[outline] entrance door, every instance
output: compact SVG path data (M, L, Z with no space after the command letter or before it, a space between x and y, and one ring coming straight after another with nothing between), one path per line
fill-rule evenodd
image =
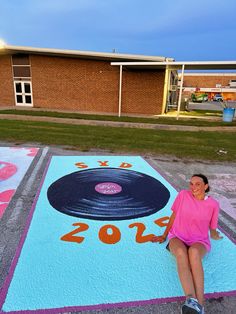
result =
M19 106L27 106L31 107L33 106L32 91L32 87L31 82L27 81L15 81L14 84L15 91L15 95L16 105Z

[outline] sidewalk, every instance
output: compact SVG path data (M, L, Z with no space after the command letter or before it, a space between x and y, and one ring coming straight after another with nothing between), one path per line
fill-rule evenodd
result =
M203 127L192 126L178 125L155 124L145 123L123 122L93 120L78 119L62 118L50 117L36 116L20 115L8 114L0 114L0 120L15 120L32 121L36 121L56 123L67 124L80 125L103 126L115 127L136 128L163 130L176 131L188 131L197 132L201 131L216 132L236 132L236 126Z

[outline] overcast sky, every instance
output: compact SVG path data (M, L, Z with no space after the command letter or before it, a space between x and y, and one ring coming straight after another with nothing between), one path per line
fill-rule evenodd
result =
M176 61L213 60L236 60L236 0L97 0L0 0L0 38L10 45L52 48L72 49L89 51L112 52L114 48L118 53L140 54L173 57Z

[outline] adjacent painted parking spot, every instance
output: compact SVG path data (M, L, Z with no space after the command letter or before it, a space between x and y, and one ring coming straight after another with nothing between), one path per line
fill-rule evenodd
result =
M4 213L6 209L18 186L23 178L31 163L38 151L38 148L26 148L4 147L0 147L0 219Z

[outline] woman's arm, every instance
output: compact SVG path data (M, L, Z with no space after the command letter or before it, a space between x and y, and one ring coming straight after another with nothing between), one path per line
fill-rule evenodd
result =
M223 238L220 234L216 229L210 229L210 237L215 240L219 240Z
M218 224L218 219L220 207L219 209L219 203L215 201L216 203L216 204L213 209L213 212L212 217L210 223L209 230L210 228L210 237L215 240L219 240L223 238L217 230L216 231Z
M170 229L171 229L172 226L175 219L176 214L174 211L171 216L164 232L163 235L159 236L154 236L151 241L152 242L157 242L161 243L165 242Z

